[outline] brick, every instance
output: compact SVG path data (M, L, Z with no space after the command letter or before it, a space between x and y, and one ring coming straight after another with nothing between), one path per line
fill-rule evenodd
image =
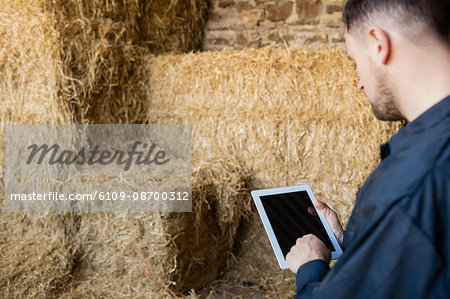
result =
M249 10L253 8L253 6L247 1L243 1L245 2L239 2L236 4L236 8L238 12L240 12L244 10Z
M305 19L296 19L298 20L288 22L288 25L315 25L319 24L319 20Z
M332 37L331 42L335 44L340 43L345 43L345 39L343 38L333 38Z
M249 38L248 47L254 48L258 48L261 47L262 42L262 38L259 32L255 31L251 31L249 34Z
M259 22L259 26L261 27L261 30L266 30L266 29L268 30L276 28L276 23L270 21L266 19L267 20L265 20L261 22Z
M289 42L295 39L296 38L292 35L288 34L284 35L280 38L284 41Z
M305 43L309 44L314 43L318 43L316 42L323 43L329 42L328 41L327 36L325 35L316 35L310 38L305 39Z
M221 0L223 1L219 1L218 6L218 7L222 8L226 8L234 5L236 3L232 0Z
M216 38L210 41L212 44L219 45L228 45L229 43L229 41L223 38Z
M288 1L281 1L276 5L270 5L267 7L266 14L267 18L271 21L281 21L285 20L292 14L293 4L292 2Z
M278 33L276 32L272 32L274 33L270 33L268 37L269 40L272 41L277 42L281 41L281 39Z
M342 28L344 25L342 21L342 15L340 12L336 12L332 14L324 14L321 16L320 25L324 26L322 27L337 28Z
M325 7L326 13L331 14L335 12L341 12L343 10L343 6L341 5L328 5L326 6Z
M236 36L236 43L240 45L247 45L248 41L246 37L245 37L243 33L237 33Z
M322 4L320 0L297 0L296 5L296 11L299 18L305 21L314 20L314 19L318 19L321 13L322 9Z
M264 15L263 11L255 10L250 10L248 11L242 11L239 15L239 21L241 21L245 23L249 22L254 23L260 22L264 20Z
M322 0L322 3L325 5L339 5L343 6L348 1L346 0Z

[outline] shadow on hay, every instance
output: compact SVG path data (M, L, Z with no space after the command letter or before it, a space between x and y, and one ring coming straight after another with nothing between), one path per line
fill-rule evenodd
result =
M251 173L242 169L237 169L235 165L215 162L206 167L204 166L194 173L193 184L193 213L173 213L164 215L167 222L166 228L169 235L173 236L174 245L170 254L177 256L177 267L171 279L177 282L176 289L181 290L199 289L223 274L229 264L232 257L237 232L242 222L249 214L251 208L250 191Z

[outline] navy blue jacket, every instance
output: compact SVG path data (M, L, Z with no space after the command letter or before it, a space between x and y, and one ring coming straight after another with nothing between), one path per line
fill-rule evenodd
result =
M358 194L353 212L344 235L344 254L331 270L325 261L315 260L301 266L297 273L297 298L450 298L450 95L428 110L394 136L389 142L381 146L381 162L366 181Z

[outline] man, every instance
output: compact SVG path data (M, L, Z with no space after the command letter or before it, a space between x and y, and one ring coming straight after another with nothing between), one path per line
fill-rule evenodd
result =
M450 79L450 0L349 0L344 8L343 19L346 26L345 40L349 56L355 63L360 76L359 89L364 90L376 117L382 120L395 120L406 119L409 124L393 137L389 143L381 146L381 162L367 180L359 192L345 233L335 213L323 203L316 201L314 206L325 214L339 241L343 243L344 254L332 269L329 268L330 252L317 237L310 235L299 238L287 256L288 267L297 275L297 298L450 298Z

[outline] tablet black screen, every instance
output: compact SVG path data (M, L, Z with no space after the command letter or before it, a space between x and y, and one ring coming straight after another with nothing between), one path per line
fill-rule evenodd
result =
M336 251L333 246L319 217L315 216L308 212L308 207L314 208L307 191L297 191L288 193L260 196L260 198L278 241L284 256L290 251L291 247L295 245L297 239L308 234L313 234L323 241L330 251Z

